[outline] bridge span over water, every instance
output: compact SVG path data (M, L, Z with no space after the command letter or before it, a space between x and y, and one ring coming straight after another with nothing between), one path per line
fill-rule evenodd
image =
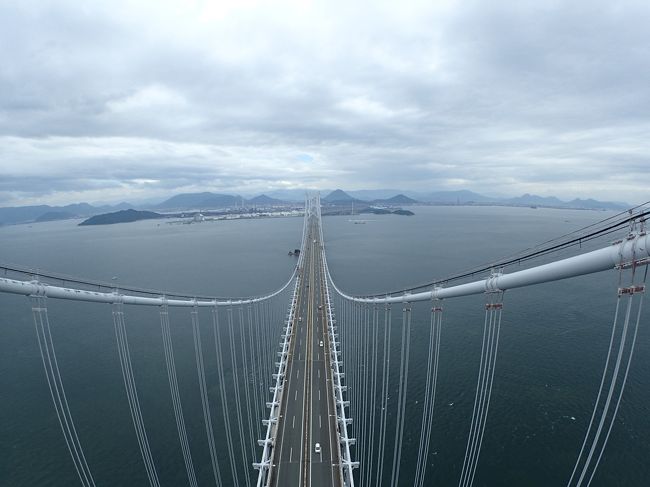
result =
M158 311L171 404L187 482L191 487L203 484L202 478L217 486L270 486L327 487L425 485L430 464L443 311L447 299L484 294L484 326L470 427L457 485L470 487L480 475L479 462L490 406L501 331L504 293L509 290L604 271L615 273L618 283L610 343L594 408L572 471L567 473L567 486L589 485L596 476L623 394L635 346L650 256L650 239L644 224L650 211L644 206L519 255L442 280L381 295L354 296L339 289L332 277L327 262L319 196L306 200L300 257L292 276L281 288L265 296L237 298L183 295L96 282L3 266L0 292L29 297L45 377L63 439L81 486L111 483L110 478L96 479L93 466L102 459L89 453L85 439L78 433L62 377L51 332L48 301L54 299L110 305L125 395L147 483L153 487L162 485L159 468L162 461L151 447L146 415L141 404L129 341L128 315L135 306ZM195 456L197 439L188 434L188 418L179 388L170 309L186 309L191 323L205 442L209 451L209 465L198 465ZM402 450L409 384L412 311L418 302L430 309L426 363L414 365L426 369L417 452L414 471L404 476ZM555 261L548 259L554 253L615 231L619 237L610 245ZM532 257L547 256L545 264L522 268ZM211 358L206 356L206 332L210 335Z

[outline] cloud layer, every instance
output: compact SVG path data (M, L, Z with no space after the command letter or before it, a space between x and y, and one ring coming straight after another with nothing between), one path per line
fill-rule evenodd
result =
M114 201L163 196L182 191L207 190L253 193L278 188L408 188L421 191L465 188L493 195L512 195L528 192L565 198L584 197L640 202L648 199L647 178L650 171L650 6L646 1L452 1L370 2L126 0L91 3L36 0L0 3L0 205L81 201Z

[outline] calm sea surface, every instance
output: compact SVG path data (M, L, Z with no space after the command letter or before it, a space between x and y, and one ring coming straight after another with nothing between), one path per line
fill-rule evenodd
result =
M590 418L607 352L618 284L615 271L506 292L500 345L489 416L475 486L566 486ZM300 245L302 218L285 218L179 225L151 222L79 228L74 221L0 227L0 262L24 265L43 270L143 287L194 294L226 296L259 295L280 287L289 277L296 262L286 252ZM416 207L414 217L372 216L365 225L353 225L346 216L323 218L329 267L340 289L355 294L390 291L454 273L512 253L603 219L609 213L521 208ZM53 337L69 403L97 486L146 486L147 482L125 398L109 305L49 301ZM0 294L0 486L71 486L79 483L61 435L43 373L28 298ZM426 485L457 485L464 457L478 371L484 315L484 296L451 300L445 303L437 395ZM126 308L127 324L141 404L162 486L187 485L175 427L164 362L157 310ZM646 486L650 475L650 312L644 311L627 387L607 449L592 486ZM199 485L213 484L202 416L188 311L172 312L173 339L182 401ZM428 343L429 305L414 307L406 424L400 485L412 485L418 445ZM206 343L206 375L213 406L220 464L228 464L218 403L214 359ZM395 319L392 360L399 360L399 319ZM209 315L204 312L200 319L209 341Z

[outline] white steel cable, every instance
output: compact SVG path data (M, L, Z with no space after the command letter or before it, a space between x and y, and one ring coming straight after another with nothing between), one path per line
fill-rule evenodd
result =
M642 298L648 270L645 269L642 286L634 286L634 263L631 279L630 293L621 292L624 288L619 289L607 356L596 400L588 428L572 473L567 485L571 486L579 466L583 462L579 478L575 481L575 486L581 486L589 470L592 470L585 485L589 485L599 464L616 417L624 389L636 342L636 338L642 309ZM633 302L635 294L641 294L638 305L637 318L634 328L632 342L626 353L627 335ZM610 411L610 404L619 378L620 368L622 361L626 362L625 369L621 382L613 411ZM620 303L624 297L628 300L621 330L617 333ZM596 460L592 466L591 461L599 443L603 427L610 412L610 417L606 435L599 448ZM611 375L608 390L604 405L600 406L607 375ZM612 353L618 345L618 349L612 372L608 371ZM593 430L595 417L600 408L600 416L597 427L592 439L589 440ZM583 461L583 454L588 443L590 443L589 452ZM620 337L616 336L620 332Z
M501 320L502 298L504 293L490 293L491 298L490 303L486 305L483 339L475 399L469 436L459 486L464 487L472 484L481 446L491 394L494 370L498 348L498 342ZM497 300L493 299L495 294L497 294Z
M226 436L226 441L228 449L228 455L230 463L231 475L235 486L239 486L239 481L237 469L235 462L236 458L234 450L232 434L230 422L229 405L225 383L223 357L221 338L221 333L219 329L219 323L218 308L215 306L212 310L214 340L216 353L217 369L219 379L219 383L222 411Z
M262 417L262 411L260 410L259 395L259 383L257 371L255 348L253 338L254 331L258 329L254 320L253 306L250 304L247 308L248 320L248 326L247 333L249 341L249 347L248 345L250 365L249 380L253 395L252 401L253 403L253 411L255 415L254 423L255 425L254 436L260 440L261 432L260 426ZM260 341L256 340L258 344L258 346Z
M187 473L189 485L192 487L196 487L197 483L188 441L178 386L170 327L168 309L167 305L163 304L160 309L161 328L162 332L163 346L165 354L165 360L173 407L180 444Z
M368 430L369 408L368 388L369 380L368 362L369 352L369 317L370 311L368 305L363 306L362 325L362 349L361 358L362 364L361 405L361 434L359 435L360 447L360 453L359 457L361 464L360 481L360 485L366 485L369 464L367 456L368 448L367 434Z
M487 398L485 402L482 415L482 423L480 427L479 434L478 445L476 449L470 481L468 485L472 485L473 483L478 463L479 456L481 451L490 403L493 386L496 360L498 349L502 314L502 310L498 309L495 313L499 316L492 321L496 321L496 339L493 339L494 344L493 346L492 361L490 366L491 370L487 390Z
M482 397L485 371L487 360L486 360L489 329L489 321L493 318L489 309L486 309L485 314L481 352L479 369L473 409L468 440L460 479L459 486L464 486L466 482L466 477L470 464L471 451L473 451L475 434L478 421L478 412L480 409L480 397Z
M396 421L396 428L393 455L392 473L391 480L391 487L397 487L399 482L404 424L405 410L408 381L408 367L410 348L411 309L407 303L403 310L403 316L402 337L400 361L400 369L398 395L398 405Z
M370 405L372 409L370 416L369 452L368 459L368 466L369 472L366 485L372 485L372 479L376 474L376 469L373 462L374 444L374 440L376 425L377 373L378 338L379 316L379 312L377 306L373 306L373 330L372 349L371 384Z
M431 310L431 320L429 346L427 362L427 372L422 418L422 425L414 485L416 487L422 487L424 483L429 446L433 417L437 379L440 338L441 312L442 308L433 306Z
M250 475L248 466L252 463L252 459L248 461L245 442L244 427L242 415L242 407L240 397L238 367L236 361L236 352L234 336L234 326L233 309L229 306L228 313L229 341L233 375L233 386L235 398L235 403L241 455L240 456L244 471L245 485L250 487Z
M635 347L640 320L642 307L642 298L640 298L639 306L631 346L624 375L616 403L609 425L604 441L603 441L596 461L593 467L592 472L587 483L587 487L590 485L600 462L609 438L614 422L616 418L626 383Z
M383 350L382 359L383 363L382 372L381 406L380 429L378 460L378 477L375 486L382 487L383 474L385 462L384 461L386 436L386 429L388 402L389 388L390 352L391 333L392 311L390 305L385 305L384 312L384 327Z
M209 399L207 391L202 343L198 313L198 307L194 307L191 312L191 316L194 346L197 369L205 427L214 479L216 487L220 487L223 485L218 461L211 416L210 409Z
M240 339L241 361L243 369L243 374L245 379L244 384L244 397L246 405L247 420L248 426L248 440L251 456L251 462L255 457L255 448L256 440L254 436L253 422L249 387L251 382L248 371L249 371L247 360L248 360L248 355L246 351L246 329L244 317L243 308L239 306L239 333ZM245 441L243 437L241 441Z
M160 484L150 448L143 419L133 372L123 310L123 305L120 303L114 303L112 313L118 349L118 354L128 402L135 431L148 479L151 487L159 487Z
M38 344L48 386L59 424L63 433L67 448L82 486L94 486L95 482L88 466L82 446L77 434L60 373L52 338L47 309L46 298L42 296L32 296L32 312L37 335Z
M433 415L435 403L436 393L439 362L439 356L442 322L442 307L436 309L435 313L436 313L437 322L435 327L436 331L436 337L435 354L433 374L433 381L431 393L431 398L429 406L430 411L429 420L427 427L427 433L423 457L423 462L421 470L421 476L420 487L423 487L426 474L427 459L429 450L433 420Z

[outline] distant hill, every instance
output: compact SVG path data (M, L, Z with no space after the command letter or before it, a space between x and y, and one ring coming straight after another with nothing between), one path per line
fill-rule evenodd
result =
M363 209L358 213L363 214L388 215L389 214L404 216L413 216L414 214L411 210L397 209L393 210L382 208L378 208L368 207Z
M248 204L263 206L269 206L282 205L287 203L279 199L273 198L268 196L264 194L262 194L248 200L247 201Z
M565 201L553 196L541 196L530 194L508 198L487 196L467 190L424 192L389 190L360 190L349 193L337 188L321 199L324 204L332 206L350 206L354 202L355 210L363 208L370 201L379 205L396 206L422 203L448 205L487 205L534 206L560 208L610 210L621 211L630 207L629 203L621 202L600 201L593 199L576 199ZM289 201L299 203L304 201L305 190L277 190L268 192L247 200L238 195L219 194L208 192L178 194L158 204L143 204L142 207L158 210L203 210L230 207L239 207L243 204L251 206L269 206L285 204ZM100 205L96 206L86 203L79 203L62 206L39 205L15 207L0 207L0 225L5 225L75 218L86 218L96 215L133 208L129 203L123 202L117 205ZM363 199L357 199L357 195L365 195Z
M240 206L244 200L241 196L203 192L201 193L189 193L179 194L172 197L155 206L156 209L171 210L204 209L231 207Z
M140 211L132 209L122 210L115 212L92 216L79 224L80 226L99 225L122 223L133 222L141 220L163 218L164 216L155 212L145 211Z
M221 194L213 194L212 196L199 202L198 208L203 208L208 209L215 208L234 207L241 206L246 201L240 196Z
M354 198L345 192L339 189L333 191L320 200L331 205L351 204L352 202L357 203L367 203L363 201L355 198Z
M60 220L75 218L76 215L72 213L63 211L51 211L43 214L36 218L35 222L44 222Z
M604 209L625 210L631 206L627 204L619 202L605 202L599 201L592 199L575 199L568 202L567 205L574 208Z
M418 204L418 201L408 197L403 194L399 194L390 198L374 200L373 203L376 204L389 205L387 206L409 205Z
M406 192L402 190L396 189L379 189L375 190L364 190L346 191L349 195L360 200L367 201L372 201L385 200L395 196L399 194L406 194Z
M457 190L453 191L439 191L430 193L423 196L423 201L441 204L456 204L479 203L486 203L495 202L495 199L467 190Z
M126 203L114 206L107 205L101 206L94 206L87 203L79 203L63 206L56 206L42 205L15 207L8 207L0 208L0 224L14 224L34 222L49 221L64 219L86 217L117 209L121 209L122 205L126 205Z
M566 203L555 197L544 197L536 195L529 194L525 194L518 197L505 199L501 202L511 205L519 206L521 205L525 206L528 205L551 206L557 207L566 205Z

